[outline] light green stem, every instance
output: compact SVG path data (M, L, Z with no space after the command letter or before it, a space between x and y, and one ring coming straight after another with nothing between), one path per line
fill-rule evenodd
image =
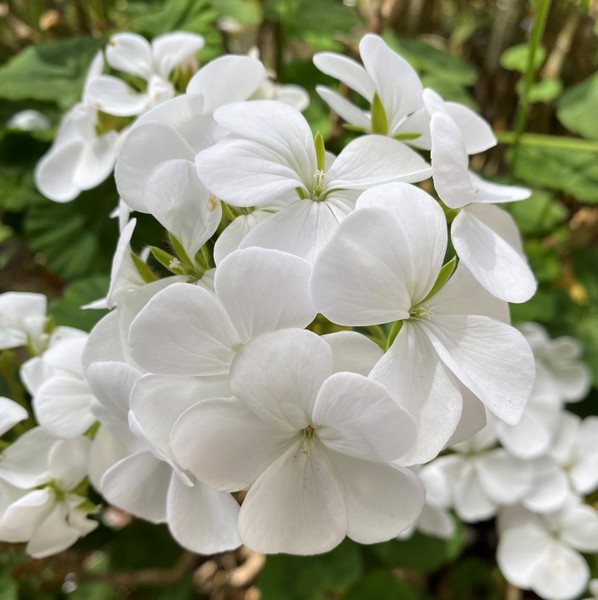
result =
M524 84L522 93L520 97L515 118L515 138L513 142L514 148L514 156L511 165L511 173L514 173L517 160L517 156L518 150L522 136L526 128L529 109L529 94L533 84L536 70L535 63L536 53L542 39L551 2L551 0L537 0L537 7L530 39L530 46L524 79Z
M571 150L578 150L598 153L598 141L588 140L563 136L557 136L527 133L520 136L518 140L520 146L529 146L548 147ZM499 143L510 144L515 144L516 138L516 132L508 131L494 132Z

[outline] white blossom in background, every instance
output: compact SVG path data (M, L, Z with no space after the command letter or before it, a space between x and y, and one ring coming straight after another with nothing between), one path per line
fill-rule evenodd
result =
M589 586L589 591L592 595L593 596L583 599L586 600L596 600L598 597L598 579L594 579L590 581Z
M573 498L562 510L544 515L537 515L520 508L505 509L499 520L500 534L497 556L498 564L504 576L514 585L523 589L530 589L546 600L557 599L568 600L578 597L587 586L591 572L581 553L598 551L598 512L589 506L582 504Z
M28 412L23 406L8 398L4 397L0 397L0 436L3 435L18 423L28 418Z
M0 295L0 350L25 346L29 346L34 354L40 353L44 348L46 341L44 333L46 322L47 297L43 294L22 292L6 292Z
M539 323L522 323L517 326L526 338L534 354L536 361L536 377L535 388L542 396L554 398L560 403L565 402L576 402L583 399L587 394L591 385L591 373L587 366L580 360L583 350L581 345L576 339L569 336L562 336L551 340L545 329Z
M429 166L418 154L396 141L380 136L365 136L350 142L334 160L327 156L319 135L315 140L308 123L299 111L283 103L272 101L257 101L249 103L239 103L221 108L214 113L214 120L231 134L196 157L196 166L200 178L209 191L228 204L242 207L280 205L276 214L258 223L243 240L240 247L259 246L283 250L313 261L343 219L353 210L357 198L363 190L375 185L395 181L420 181L430 176Z
M93 80L87 89L87 101L100 110L108 114L119 116L136 116L175 96L176 90L170 79L172 71L191 60L191 73L197 69L197 62L194 58L196 53L204 46L204 40L201 35L185 32L172 32L154 38L151 43L138 34L124 32L113 35L107 45L105 51L106 61L113 69L139 78L145 82L147 87L144 91L138 91L132 88L120 78L109 75L100 75Z
M13 543L27 542L26 552L34 558L40 558L63 551L79 539L94 530L98 525L97 521L88 519L89 508L82 506L87 499L77 493L77 488L87 474L87 462L90 440L84 436L68 440L54 440L41 457L36 455L42 448L30 447L30 461L45 464L45 476L39 477L37 485L47 482L46 486L23 490L23 494L13 500L0 515L0 540ZM37 484L29 482L29 487L33 488Z
M44 131L50 129L51 123L48 118L37 110L29 109L14 114L6 123L6 127L23 131Z
M500 506L513 505L521 501L531 489L533 472L531 463L509 455L504 449L495 447L497 439L493 419L486 428L469 439L452 447L455 453L437 458L434 462L434 468L443 472L451 489L452 503L458 516L466 522L475 522L485 520L494 516Z
M338 79L367 100L371 106L369 111L362 110L326 86L316 86L316 91L328 105L352 126L365 132L387 135L419 148L430 149L430 115L424 103L422 84L417 74L409 64L387 46L383 39L376 35L368 34L360 40L359 51L364 66L345 56L329 52L317 53L313 60L317 68L324 73ZM484 151L496 144L496 139L488 123L465 105L453 102L445 102L444 108L458 124L461 132L466 138L468 155Z
M264 335L249 342L236 356L231 369L232 398L201 401L189 408L179 419L172 433L173 448L179 462L202 480L218 489L229 491L250 489L242 505L239 520L239 532L243 543L257 552L313 554L332 550L346 535L364 544L382 541L397 535L416 520L423 506L424 490L416 476L406 469L390 466L388 462L404 454L416 440L414 420L395 403L383 386L358 374L343 372L333 374L333 356L329 345L312 332L291 329Z
M105 180L112 171L116 158L121 137L121 133L114 130L107 131L98 135L95 130L98 119L98 112L91 102L89 96L89 89L93 81L100 76L104 65L103 56L101 50L96 55L89 68L83 91L82 101L76 104L63 118L51 148L39 161L35 170L35 180L37 188L47 197L56 202L71 202L83 191L95 187Z
M84 434L95 421L91 410L92 394L83 374L82 355L88 336L86 332L66 327L58 327L52 333L46 350L40 355L30 359L21 366L21 378L32 397L33 408L37 421L52 434L61 438L70 438Z

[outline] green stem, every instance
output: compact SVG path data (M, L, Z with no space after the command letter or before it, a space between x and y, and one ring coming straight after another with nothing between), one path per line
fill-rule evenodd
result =
M557 136L527 133L520 136L518 140L519 145L524 146L530 146L549 147L572 150L579 150L598 153L598 141L588 140L563 136ZM516 132L508 131L494 132L499 143L510 144L515 144L516 140Z
M517 155L521 138L526 128L529 109L529 93L533 84L536 70L535 65L535 56L542 39L551 2L551 0L537 0L537 7L530 39L530 46L524 79L524 87L518 105L515 118L514 156L511 165L511 173L514 173L517 160Z

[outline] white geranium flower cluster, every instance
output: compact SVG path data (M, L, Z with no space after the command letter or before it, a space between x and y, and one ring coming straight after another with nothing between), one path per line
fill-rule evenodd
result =
M466 522L492 517L500 507L522 503L537 522L570 523L549 515L576 505L571 498L594 489L598 474L590 444L594 423L561 417L562 403L583 397L590 379L578 362L574 340L548 341L540 329L511 327L507 301L523 302L536 288L513 219L493 203L523 200L529 191L485 182L467 169L468 154L484 150L496 143L488 123L468 109L423 89L417 74L376 35L365 35L359 47L364 66L332 52L315 55L316 66L344 82L371 103L365 112L324 87L317 91L342 117L362 132L334 157L295 106L274 99L264 66L254 57L227 55L204 66L191 78L184 94L176 95L168 76L200 46L197 37L177 33L148 43L131 34L120 34L105 54L111 68L132 73L147 82L147 90L135 94L122 80L97 72L85 90L91 109L118 116L139 116L120 141L115 176L125 210L107 298L94 305L112 309L88 335L63 327L44 333L43 307L26 295L6 297L17 309L0 318L0 340L5 348L26 343L34 356L20 368L39 426L26 432L6 447L0 461L0 482L8 491L0 508L0 539L29 542L29 552L38 557L64 548L94 527L81 494L87 479L107 501L149 522L166 523L181 546L206 555L245 545L258 552L312 554L332 549L346 536L365 544L407 535L416 526L429 534L452 535L451 506ZM152 247L142 260L129 249L136 222L127 210L149 213L169 232L168 249ZM533 588L532 567L512 576L508 538L512 520L506 518L500 559L507 577ZM38 175L61 154L60 138L39 167ZM1 421L8 427L25 414L14 406ZM414 184L432 177L439 199ZM72 193L94 184L89 180L71 185ZM566 552L589 549L572 541ZM58 183L60 170L47 167Z

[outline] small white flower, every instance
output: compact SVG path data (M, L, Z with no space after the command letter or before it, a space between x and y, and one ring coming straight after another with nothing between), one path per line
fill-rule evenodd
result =
M200 401L182 415L173 429L172 444L177 460L201 480L218 489L231 491L249 489L239 515L239 532L243 542L256 552L314 554L332 549L347 535L358 542L371 543L391 538L412 524L421 512L424 498L423 486L411 471L385 464L406 452L415 441L415 426L410 416L397 405L382 386L358 374L343 372L333 374L333 354L327 343L311 332L291 329L261 336L248 343L236 356L231 373L232 398Z
M46 310L47 300L45 295L36 293L14 292L6 292L0 295L0 350L28 345L35 354L41 353L45 345L45 339L43 334L46 322Z

